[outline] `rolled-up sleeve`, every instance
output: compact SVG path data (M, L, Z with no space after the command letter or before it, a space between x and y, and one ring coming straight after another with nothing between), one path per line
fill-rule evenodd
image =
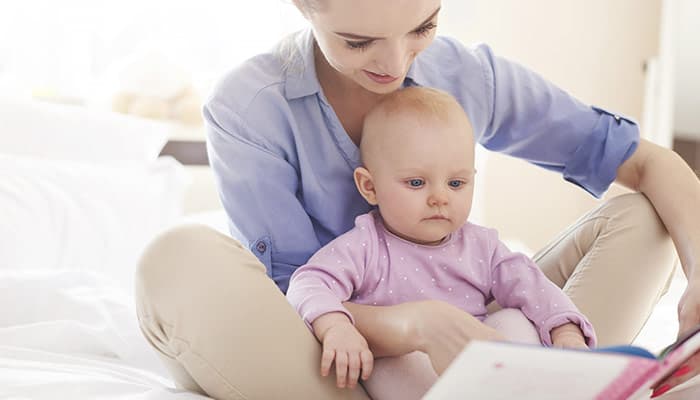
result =
M542 167L562 174L565 179L581 187L596 197L600 197L615 179L618 167L632 155L639 142L639 130L637 124L629 119L583 103L535 73L516 63L495 56L487 45L482 45L470 50L481 66L481 73L472 78L483 82L483 95L487 100L487 115L477 140L486 148L520 158Z

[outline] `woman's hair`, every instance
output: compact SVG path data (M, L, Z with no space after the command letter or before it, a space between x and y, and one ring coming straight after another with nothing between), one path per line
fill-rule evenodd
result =
M320 0L294 0L298 7L303 11L308 12L312 12L320 10L321 2Z
M278 43L275 52L279 60L283 70L288 73L292 73L301 75L304 70L303 55L300 54L298 41L302 39L303 30L290 34ZM321 7L321 0L293 0L294 4L302 13L307 14L317 12Z

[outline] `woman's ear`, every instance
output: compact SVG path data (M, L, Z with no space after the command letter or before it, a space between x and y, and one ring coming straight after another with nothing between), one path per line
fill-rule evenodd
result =
M376 193L374 184L372 178L371 174L365 167L359 167L354 170L354 178L356 186L358 190L365 200L371 205L377 205Z

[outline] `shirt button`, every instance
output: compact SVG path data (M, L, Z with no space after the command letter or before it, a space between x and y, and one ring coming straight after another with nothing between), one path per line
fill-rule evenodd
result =
M256 246L256 250L260 253L264 253L266 251L267 247L267 246L264 242L260 241L261 242L258 242Z
M619 123L621 119L622 118L618 115L614 115L614 119Z

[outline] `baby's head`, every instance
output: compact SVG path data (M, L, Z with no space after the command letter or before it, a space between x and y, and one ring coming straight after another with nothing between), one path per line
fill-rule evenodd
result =
M465 223L471 209L474 182L474 142L471 125L460 104L449 94L434 89L411 87L387 94L365 118L360 148L363 165L355 170L354 178L359 191L370 204L377 205L387 228L396 235L412 242L423 244L436 244Z

